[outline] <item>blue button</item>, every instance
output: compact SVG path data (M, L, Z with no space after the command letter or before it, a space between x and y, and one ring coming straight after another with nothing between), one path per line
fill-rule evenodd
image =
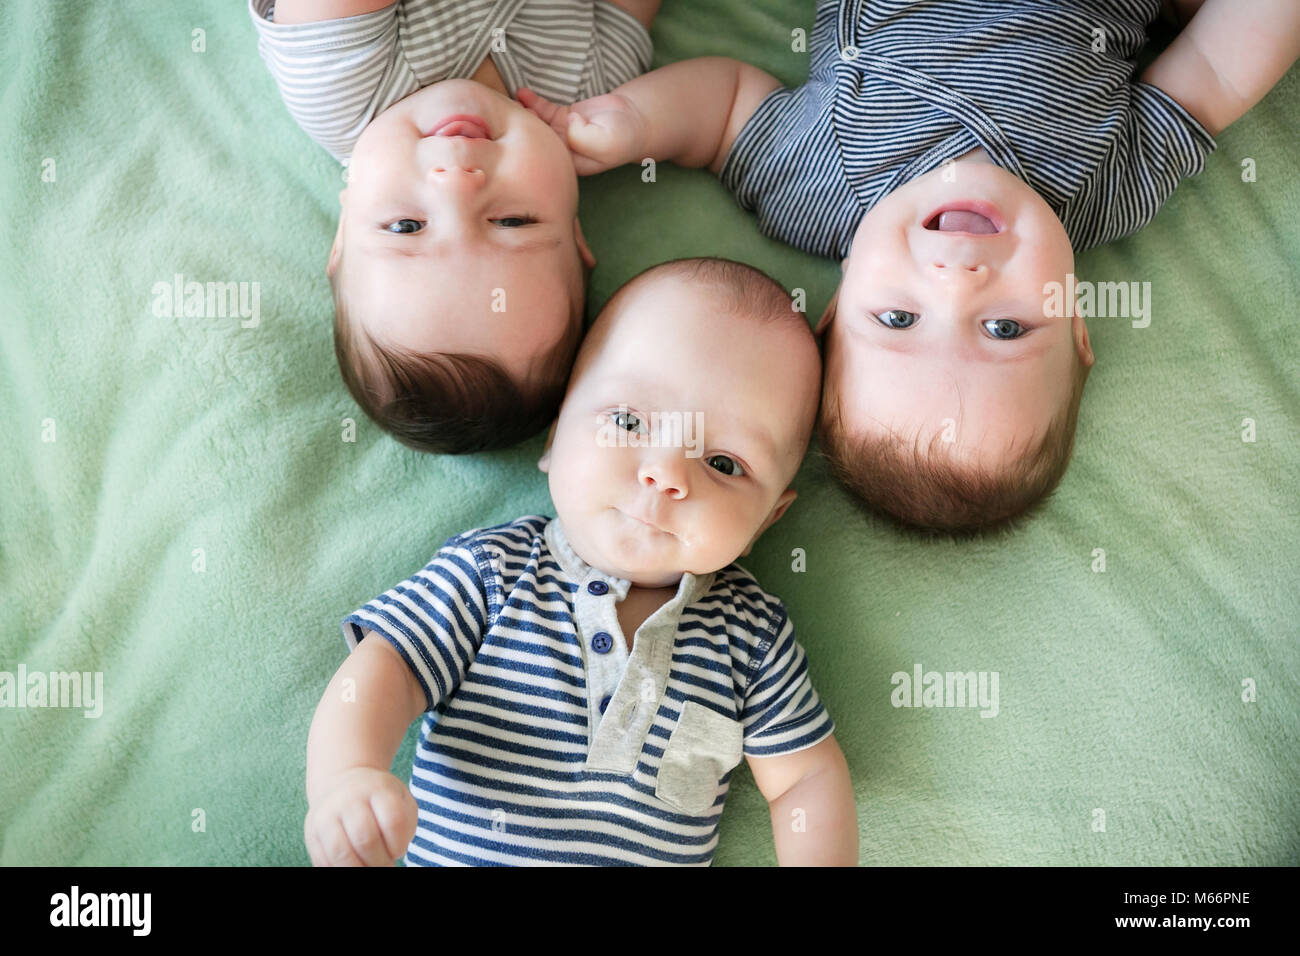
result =
M604 714L608 706L612 699L610 695L606 695L600 702L599 707L601 714Z
M609 652L613 645L613 640L611 635L603 630L595 634L591 641L591 646L594 651L600 654L604 654Z
M603 581L596 580L589 582L587 588L589 593L597 596L606 594L608 591L608 585Z

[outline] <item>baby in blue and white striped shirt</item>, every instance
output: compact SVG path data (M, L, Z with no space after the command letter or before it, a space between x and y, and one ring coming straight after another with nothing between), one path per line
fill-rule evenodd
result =
M820 436L836 476L871 508L914 528L967 534L1006 525L1045 500L1068 466L1082 390L1093 360L1086 324L1092 287L1074 280L1074 252L1129 234L1149 222L1180 180L1201 170L1218 134L1264 95L1300 55L1300 5L1293 0L1184 0L1175 4L1186 27L1136 80L1135 61L1161 0L948 0L932 3L897 0L821 0L811 38L809 79L794 90L749 65L720 57L683 61L645 75L608 94L561 108L526 90L518 97L567 137L580 175L649 157L710 168L758 218L764 233L842 262L843 280L817 327L826 352ZM1139 328L1150 321L1149 304L1107 294Z
M537 515L452 536L418 572L348 615L342 626L351 652L322 696L308 739L306 845L316 865L388 865L398 856L415 865L709 865L734 768L745 758L769 807L777 860L783 865L854 865L858 857L858 823L849 771L784 605L736 563L797 498L792 485L816 422L821 363L812 333L781 286L754 268L726 260L697 259L663 263L632 279L610 298L585 339L539 466L547 474L555 518ZM425 715L408 791L389 770L406 728Z
M286 105L303 130L349 168L327 272L335 300L335 349L343 380L364 412L405 444L424 451L459 453L511 445L539 431L555 415L582 330L587 272L595 263L579 226L577 177L563 140L510 97L525 82L564 103L605 92L649 69L652 46L647 32L660 0L277 0L248 0L262 56L276 80Z

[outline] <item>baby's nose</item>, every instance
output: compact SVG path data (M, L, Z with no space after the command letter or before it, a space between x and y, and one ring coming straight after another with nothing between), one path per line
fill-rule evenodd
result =
M989 278L991 271L985 263L934 257L931 260L927 270L934 278L964 285L983 285Z
M429 180L445 188L459 189L469 191L473 191L482 187L486 182L486 173L481 167L451 164L433 164L428 167L427 175Z
M682 466L684 456L663 456L642 466L638 476L641 484L649 490L660 492L676 499L684 498L688 490L685 470Z

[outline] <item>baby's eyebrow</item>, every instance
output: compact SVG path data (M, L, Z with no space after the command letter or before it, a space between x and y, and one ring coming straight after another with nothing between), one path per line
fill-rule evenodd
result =
M407 257L421 257L426 254L421 248L409 243L400 245L393 243L384 242L378 246L376 250L386 255L397 255Z
M496 243L498 247L506 251L516 252L521 251L530 251L541 248L555 248L560 246L562 241L560 237L543 235L520 241L507 240Z
M528 252L559 247L562 243L561 237L540 235L520 241L491 241L487 243L496 251L511 253L520 252ZM429 256L437 253L428 249L424 243L412 241L404 241L394 242L381 239L375 246L375 250L384 255L401 256L412 258Z
M733 419L724 430L734 434L738 433L747 447L757 446L758 455L745 455L747 464L752 468L757 464L770 464L779 460L778 446L770 429L760 424L752 426ZM710 442L706 415L704 431L704 442L707 447Z

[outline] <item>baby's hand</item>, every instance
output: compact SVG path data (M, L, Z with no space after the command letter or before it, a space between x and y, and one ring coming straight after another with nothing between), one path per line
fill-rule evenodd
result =
M393 774L368 767L355 767L340 774L306 815L304 827L304 838L314 866L391 866L402 856L415 833L418 821L417 805L407 786Z
M570 149L578 175L589 175L644 158L646 119L630 100L619 94L605 94L567 106L554 104L528 89L520 88L515 92L519 103L550 125Z

